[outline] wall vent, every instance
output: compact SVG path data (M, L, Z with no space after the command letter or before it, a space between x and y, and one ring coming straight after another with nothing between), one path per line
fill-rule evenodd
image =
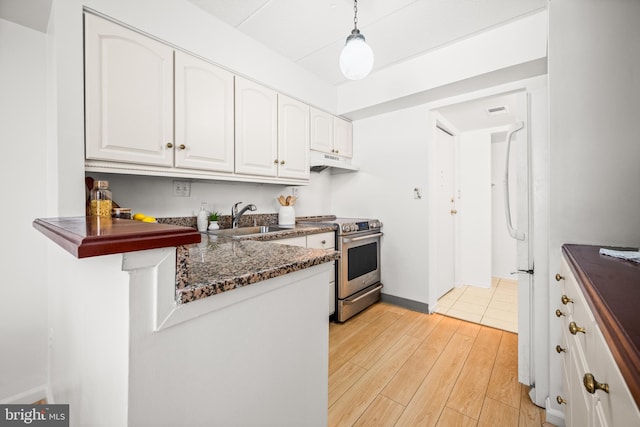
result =
M504 114L508 113L508 108L504 105L500 106L498 106L487 108L487 113L490 115L497 115Z

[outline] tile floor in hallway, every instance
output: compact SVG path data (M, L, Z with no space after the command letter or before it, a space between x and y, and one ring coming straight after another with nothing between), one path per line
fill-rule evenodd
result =
M517 333L518 299L517 281L509 279L493 278L491 288L482 288L470 286L464 286L453 289L438 300L436 312L452 317L512 332Z

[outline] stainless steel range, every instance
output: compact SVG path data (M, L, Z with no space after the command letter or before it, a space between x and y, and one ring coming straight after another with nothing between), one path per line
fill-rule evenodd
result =
M336 308L334 319L339 322L343 322L379 300L382 288L380 266L380 248L382 223L376 219L336 218L335 216L322 216L320 217L307 217L298 221L300 223L310 222L336 225L336 249L341 252L341 258L337 261L336 278Z

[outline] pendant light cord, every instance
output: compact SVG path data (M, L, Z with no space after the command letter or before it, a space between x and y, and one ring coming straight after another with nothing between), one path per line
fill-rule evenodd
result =
M354 29L358 30L357 29L357 24L358 20L357 15L358 10L357 5L357 0L354 0Z

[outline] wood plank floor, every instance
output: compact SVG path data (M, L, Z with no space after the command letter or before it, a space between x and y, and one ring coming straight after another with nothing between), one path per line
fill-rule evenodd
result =
M378 303L343 324L330 323L329 388L329 426L398 426L524 427L545 425L545 411L531 403L527 395L528 388L517 382L517 335L512 333L436 314L430 315L415 312L385 303Z

